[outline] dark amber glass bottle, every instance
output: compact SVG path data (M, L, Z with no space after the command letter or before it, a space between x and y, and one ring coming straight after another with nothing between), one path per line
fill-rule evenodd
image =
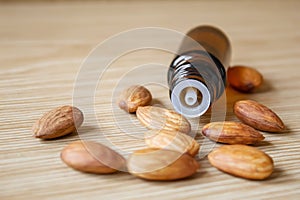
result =
M198 26L187 33L181 44L177 55L171 63L168 73L168 81L170 92L170 99L176 111L188 117L196 117L200 116L206 112L212 103L216 101L224 93L226 81L226 69L229 65L231 54L231 48L229 40L223 32L217 28L210 26Z

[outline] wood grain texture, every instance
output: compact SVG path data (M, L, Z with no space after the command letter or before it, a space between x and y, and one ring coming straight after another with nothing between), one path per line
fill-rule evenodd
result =
M74 3L66 2L47 3L39 2L26 4L21 2L12 4L6 3L0 5L0 150L0 199L298 199L300 195L300 156L299 152L300 142L300 113L300 67L300 26L299 1L238 1L227 1L128 1L78 2ZM72 104L73 90L81 64L92 49L99 43L113 35L132 28L152 26L174 29L184 33L199 24L210 24L218 26L229 35L233 48L232 65L240 64L254 67L264 75L265 82L262 88L256 93L249 95L239 93L228 87L227 92L227 120L237 121L232 112L233 102L242 99L253 99L266 105L279 114L289 129L288 133L272 134L264 134L266 142L257 147L273 157L275 164L275 171L271 177L265 181L250 181L230 176L221 172L210 166L206 158L198 158L202 169L192 178L176 182L151 182L138 179L125 173L121 173L105 176L80 173L69 168L60 160L60 152L67 144L80 138L100 141L103 137L111 144L105 144L115 147L126 157L134 150L145 146L142 139L145 130L133 115L129 115L115 108L112 96L116 95L115 89L123 75L132 71L133 67L148 63L161 63L167 66L174 56L165 52L148 49L129 53L115 61L102 76L95 91L94 105L97 120L85 122L80 131L85 134L72 134L58 140L42 141L32 137L31 128L34 122L46 112L58 106ZM171 108L167 89L156 84L148 86L154 97L153 103ZM166 81L166 67L163 72L147 75L148 71L144 69L143 74L124 84L139 83L148 77L154 81ZM210 116L203 116L200 121L201 127L210 121ZM204 140L198 133L196 140ZM92 70L86 78L94 76ZM90 118L89 113L85 110L85 117ZM88 103L84 93L81 98ZM200 151L205 152L205 144ZM101 129L95 128L96 123Z

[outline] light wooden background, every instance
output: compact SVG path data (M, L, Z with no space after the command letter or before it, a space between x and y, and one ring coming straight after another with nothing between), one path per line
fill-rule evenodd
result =
M0 170L0 199L300 199L300 156L299 152L300 142L300 85L300 1L239 1L229 0L223 1L140 1L67 2L5 3L0 4ZM151 182L138 179L125 173L104 176L81 173L66 167L59 157L61 149L70 142L80 138L76 133L58 140L42 141L31 137L31 126L44 112L61 105L72 104L73 89L81 64L92 49L98 44L114 34L133 28L151 26L174 29L183 33L200 24L212 24L220 27L228 34L232 42L233 50L232 64L243 64L255 67L264 75L266 82L259 92L249 95L240 94L229 88L227 92L228 119L235 120L231 108L233 102L238 99L254 99L269 106L278 113L289 128L288 133L276 134L265 134L266 141L257 147L272 155L275 162L275 173L266 181L250 181L230 176L211 167L206 159L198 159L202 167L193 178L175 182ZM117 110L113 110L112 93L120 78L133 67L153 61L167 66L173 55L158 51L147 50L132 53L121 58L112 65L95 90L95 108L98 121L84 124L80 135L85 139L96 139L99 134L93 127L97 123L101 124L101 130L116 146L120 145L125 156L134 149L143 146L139 132L142 128L133 116L129 116ZM155 99L155 104L161 104L166 107L170 107L167 89L157 85L151 85L150 89ZM165 79L166 68L162 68L162 74L153 75L153 80ZM207 116L201 119L200 127L210 120ZM141 73L137 80L150 75L146 73ZM122 134L123 129L135 134Z

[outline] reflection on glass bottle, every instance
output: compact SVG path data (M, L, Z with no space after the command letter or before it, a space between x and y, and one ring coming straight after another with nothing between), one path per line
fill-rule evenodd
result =
M188 117L196 117L200 116L206 112L212 103L216 101L224 92L226 81L226 69L229 65L231 54L231 48L229 40L221 30L211 26L199 26L188 32L186 37L184 38L178 51L178 56L175 57L170 66L168 73L168 81L171 101L176 111Z

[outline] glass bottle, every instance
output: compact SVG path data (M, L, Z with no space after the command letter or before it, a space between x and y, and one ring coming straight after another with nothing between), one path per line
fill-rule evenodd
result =
M217 28L210 26L198 26L188 32L183 40L176 56L173 60L168 71L168 81L171 101L176 111L188 117L197 117L202 115L207 111L211 104L217 100L224 93L226 81L226 69L229 65L231 54L231 46L228 38L222 31Z

